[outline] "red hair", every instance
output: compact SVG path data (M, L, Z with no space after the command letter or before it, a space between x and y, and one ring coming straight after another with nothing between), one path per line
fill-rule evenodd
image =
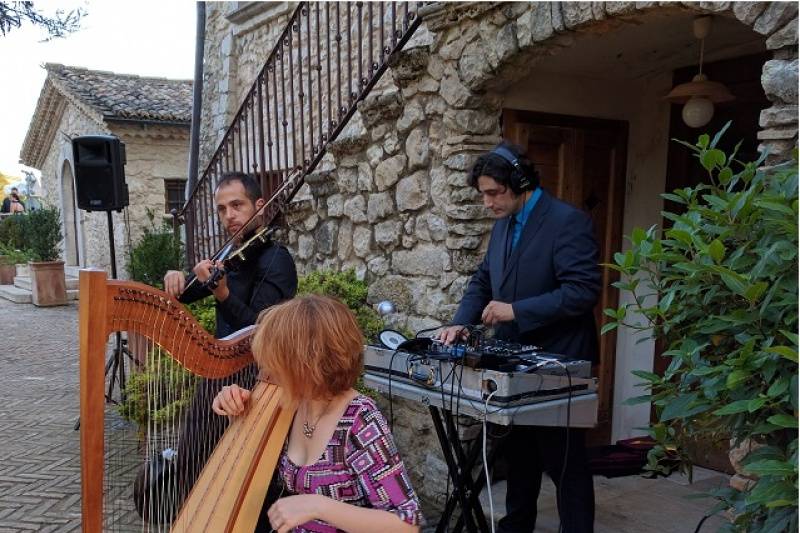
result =
M252 342L253 355L260 368L284 389L289 401L297 402L302 399L329 399L353 387L363 369L363 349L364 339L354 315L347 306L338 300L321 295L309 295L299 297L269 308L260 315L256 332Z

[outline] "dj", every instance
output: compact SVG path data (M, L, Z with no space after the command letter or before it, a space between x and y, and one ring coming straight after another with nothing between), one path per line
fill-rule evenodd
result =
M547 351L596 362L598 354L598 342L593 310L601 289L598 250L590 218L582 211L553 197L541 188L533 164L514 146L502 142L491 152L478 158L471 172L470 183L480 192L485 206L496 220L485 257L469 284L451 325L439 333L439 339L450 345L467 334L467 326L481 323L495 328L495 336L504 340L539 346ZM531 533L535 528L542 471L556 483L560 518L564 532L593 532L594 512L593 480L587 468L583 430L558 427L515 426L497 453L506 457L508 465L506 516L499 521L499 531L506 533Z

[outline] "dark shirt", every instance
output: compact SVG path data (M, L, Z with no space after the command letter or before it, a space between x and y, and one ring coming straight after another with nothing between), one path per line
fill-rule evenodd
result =
M11 211L11 198L9 197L5 197L2 203L2 208L0 208L0 212L3 213L10 213ZM17 201L20 203L23 208L24 210L25 208L25 204L21 200Z
M255 323L260 312L270 306L294 297L297 289L297 275L293 259L286 248L278 244L273 243L263 249L257 260L244 263L239 270L227 273L226 280L230 296L223 302L216 301L216 337L222 338ZM190 303L211 295L211 291L200 284L196 283L186 289L179 299L185 303Z

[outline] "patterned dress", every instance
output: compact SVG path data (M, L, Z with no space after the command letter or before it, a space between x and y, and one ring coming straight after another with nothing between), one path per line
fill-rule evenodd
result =
M309 466L298 466L289 459L285 445L279 461L279 472L288 493L299 494L320 494L336 500L359 506L384 510L395 514L402 520L413 525L421 525L423 521L418 500L397 450L385 419L376 406L373 400L363 395L357 395L349 404L319 461ZM340 530L322 521L315 520L294 528L295 533L336 533Z

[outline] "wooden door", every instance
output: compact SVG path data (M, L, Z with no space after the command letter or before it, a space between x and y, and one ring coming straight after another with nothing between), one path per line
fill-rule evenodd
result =
M613 254L621 249L627 137L627 122L603 120L511 110L503 110L503 132L504 138L524 148L540 173L541 186L555 196L586 211L591 216L600 250L600 263L613 262ZM616 333L612 332L600 338L600 358L594 374L599 377L599 402L598 425L589 436L590 444L605 444L610 442L613 393ZM600 300L594 310L598 329L608 320L601 311L605 308L618 306L618 291L610 285L618 279L615 272L603 268L603 289Z

